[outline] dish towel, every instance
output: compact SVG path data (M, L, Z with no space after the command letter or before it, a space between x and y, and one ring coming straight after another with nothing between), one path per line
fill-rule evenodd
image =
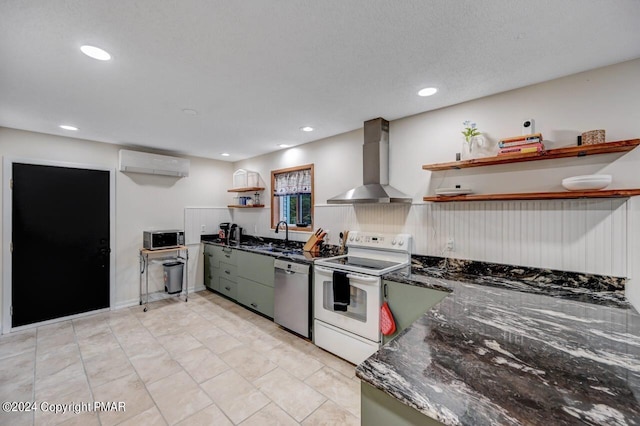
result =
M347 277L347 273L338 271L333 271L333 285L334 307L334 311L346 311L350 303L350 285L349 280Z

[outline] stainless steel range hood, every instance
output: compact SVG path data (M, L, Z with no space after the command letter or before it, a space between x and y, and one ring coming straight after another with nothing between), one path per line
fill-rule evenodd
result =
M364 122L363 168L363 185L326 200L328 204L344 204L367 203L373 204L394 203L412 203L412 198L389 185L389 122L381 117Z

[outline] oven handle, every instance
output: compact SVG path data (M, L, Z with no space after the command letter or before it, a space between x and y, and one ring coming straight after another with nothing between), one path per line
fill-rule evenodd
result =
M315 268L317 270L321 272L332 274L333 274L333 270L326 268L321 267L316 265Z
M372 278L360 276L357 275L347 274L347 278L351 280L360 281L370 283L377 283L379 282L379 278Z
M378 277L370 277L372 278L361 276L362 275L347 274L347 278L351 280L363 282L376 284L380 281ZM333 274L334 270L327 268L321 267L317 265L314 266L317 271L329 274Z

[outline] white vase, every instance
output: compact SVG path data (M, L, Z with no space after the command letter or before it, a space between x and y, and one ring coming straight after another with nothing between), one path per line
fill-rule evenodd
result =
M493 156L497 155L497 145L481 135L477 135L470 138L469 143L465 140L463 143L463 147L461 155L462 160L469 159L487 157Z
M468 160L473 158L472 156L471 145L470 140L468 143L465 138L462 143L461 152L461 160Z

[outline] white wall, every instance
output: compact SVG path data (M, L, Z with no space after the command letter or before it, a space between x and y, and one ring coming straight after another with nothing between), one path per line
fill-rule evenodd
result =
M455 238L455 251L449 256L486 261L630 277L629 297L635 297L640 307L640 285L634 281L628 246L639 246L640 233L631 229L630 223L637 214L628 214L625 200L482 202L446 204L422 203L422 196L434 194L436 188L462 185L480 193L560 191L563 177L604 172L613 175L612 188L640 188L640 149L624 154L613 154L441 172L422 171L423 164L453 161L462 143L462 121L474 120L485 136L492 140L520 134L520 124L523 119L534 118L537 130L543 134L547 148L575 145L576 136L587 130L606 128L606 141L640 138L640 60L635 60L393 121L390 125L390 184L415 198L413 206L325 206L326 199L362 183L362 129L316 142L235 163L233 167L259 171L264 177L273 169L315 162L316 226L332 229L331 243L336 241L335 233L342 229L376 230L386 232L411 232L415 238L414 253L440 256L448 237ZM261 235L271 235L267 211L260 214L256 232Z
M4 128L0 128L0 152L2 156L99 165L116 169L116 241L112 242L112 248L115 252L116 266L116 306L136 302L138 298L138 251L142 243L142 231L146 229L182 229L184 225L184 207L189 206L219 206L227 204L226 188L230 186L233 169L230 163L193 157L189 157L191 164L189 177L179 179L170 177L138 174L125 174L117 171L118 163L118 151L121 146ZM190 286L202 283L202 277L197 277L199 245L190 246ZM152 276L151 289L161 289L161 267L156 267Z

